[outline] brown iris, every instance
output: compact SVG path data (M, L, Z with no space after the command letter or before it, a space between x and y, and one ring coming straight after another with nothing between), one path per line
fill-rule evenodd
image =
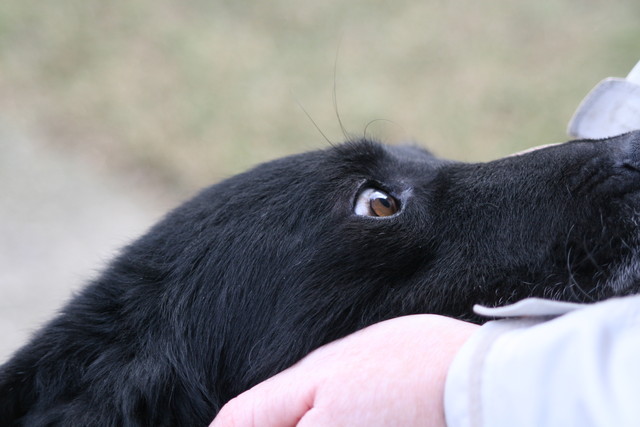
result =
M399 210L399 203L395 198L383 191L369 186L360 192L356 200L354 207L354 212L356 215L372 217L388 217L396 214Z
M398 207L395 199L387 194L380 191L375 191L370 194L369 199L370 208L372 213L376 216L381 217L390 216L394 214L398 211Z

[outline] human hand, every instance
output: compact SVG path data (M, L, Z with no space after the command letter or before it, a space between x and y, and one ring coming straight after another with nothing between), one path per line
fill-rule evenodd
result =
M380 322L315 350L293 366L258 385L233 399L224 406L210 427L354 426L385 426L392 425L415 426L445 426L443 398L447 370L458 350L478 326L449 318L435 315L412 315Z

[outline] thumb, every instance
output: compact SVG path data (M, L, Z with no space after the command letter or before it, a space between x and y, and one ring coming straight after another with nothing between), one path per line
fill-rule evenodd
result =
M243 393L228 402L220 411L209 427L294 427L299 421L313 406L315 395L315 388L300 381L296 384L293 380L295 373L289 369Z

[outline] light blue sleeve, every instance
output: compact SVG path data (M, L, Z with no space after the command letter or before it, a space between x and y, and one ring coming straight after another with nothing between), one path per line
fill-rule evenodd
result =
M556 318L538 316L489 322L478 330L459 352L449 370L445 393L445 411L448 427L552 427L581 426L623 427L640 426L640 296L613 299L581 308Z

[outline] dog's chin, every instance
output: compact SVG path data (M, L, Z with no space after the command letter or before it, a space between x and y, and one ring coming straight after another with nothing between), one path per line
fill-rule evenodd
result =
M640 289L640 234L625 241L630 251L624 259L617 263L615 267L610 270L611 272L606 280L602 280L601 286L596 286L603 294L597 299L603 299L613 296L622 296L637 293Z
M607 269L609 273L605 279L599 279L597 288L600 294L598 300L614 296L620 296L638 293L640 290L640 193L636 192L628 197L631 202L620 208L619 212L624 220L619 221L625 230L626 237L618 240L619 249L626 254L616 262L612 262ZM610 232L605 228L603 231L605 239Z
M640 290L640 247L635 246L631 255L615 269L612 275L598 288L610 295L603 295L603 297L612 296L621 296L636 293Z

